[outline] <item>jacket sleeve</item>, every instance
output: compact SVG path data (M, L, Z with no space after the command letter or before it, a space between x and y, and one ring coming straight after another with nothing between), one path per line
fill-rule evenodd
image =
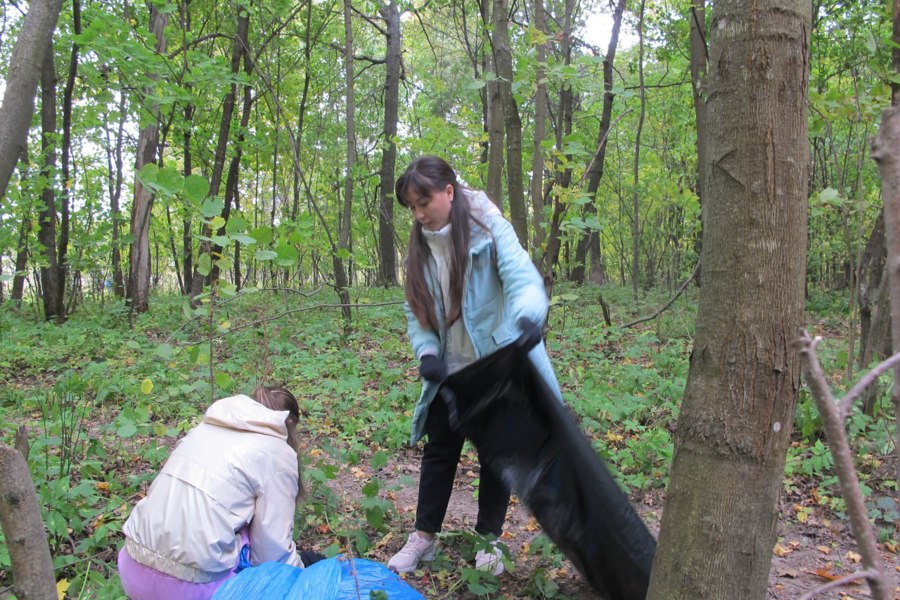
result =
M425 355L429 354L439 356L440 354L440 341L437 333L429 329L423 328L416 317L410 309L408 302L404 302L404 310L407 320L407 332L416 360L420 360Z
M264 478L256 499L254 516L250 523L250 543L251 563L257 565L269 561L276 561L299 567L303 566L293 539L293 528L297 495L299 490L298 471L283 468Z
M525 317L542 326L546 318L549 306L549 302L541 275L520 243L511 224L499 214L492 219L491 230L494 240L499 277L502 283L508 323L514 324L519 318Z

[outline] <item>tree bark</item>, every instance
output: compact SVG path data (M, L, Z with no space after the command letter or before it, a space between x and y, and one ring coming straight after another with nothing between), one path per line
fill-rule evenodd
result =
M737 0L726 0L715 5L711 26L708 115L709 137L704 212L703 283L689 373L676 432L674 458L647 600L713 598L765 599L784 467L800 380L799 358L790 345L803 323L809 155L807 111L810 3L790 0L761 0L752 4Z
M591 200L586 207L586 212L590 215L596 214L597 191L604 172L607 141L611 123L612 108L615 97L613 91L613 71L619 33L626 2L622 0L618 0L613 15L613 25L607 52L603 64L604 97L597 143L598 147L586 174L588 182L587 193ZM584 283L588 251L597 233L592 232L580 240L576 249L575 266L572 270L570 278L573 282ZM599 256L592 256L592 274L596 272L596 278L605 279L605 271Z
M644 74L643 70L644 56L644 42L643 38L644 18L644 10L645 2L641 0L638 21L638 37L639 41L638 58L639 89L640 97L640 109L637 128L635 135L635 146L632 177L633 177L631 230L632 236L632 282L633 298L636 303L639 298L640 274L640 241L641 233L639 184L641 135L645 118L646 100L646 91L644 85Z
M379 201L379 270L378 281L380 285L388 286L397 285L396 253L394 243L394 196L393 189L397 150L395 143L399 116L399 87L402 45L401 41L400 12L396 2L383 2L379 2L379 11L386 24L386 72L384 94L384 113L383 146L380 170Z
M523 180L522 163L522 127L517 103L512 93L512 85L514 78L509 32L509 7L508 0L494 0L492 13L493 29L492 43L494 63L497 70L500 94L502 103L506 141L506 173L510 221L522 246L528 249L528 229Z
M142 313L149 311L149 295L151 284L151 265L149 233L154 194L150 189L145 188L137 177L135 177L134 192L131 212L130 231L132 239L130 247L129 272L126 298L132 311ZM159 144L159 127L160 109L157 103L149 109L153 120L140 131L136 155L135 172L139 172L145 165L155 163ZM157 54L165 54L167 45L164 30L169 18L168 13L162 13L154 5L150 11L150 30L155 34ZM145 98L152 96L152 90L146 89Z
M346 96L346 158L347 162L344 189L343 208L340 214L340 224L337 250L333 249L332 259L335 279L335 288L342 306L342 314L346 329L350 326L352 315L349 304L349 280L343 256L349 256L350 246L350 224L352 213L352 201L354 190L354 173L357 156L355 118L354 66L352 20L352 0L344 0L344 18L345 40L344 52Z
M0 522L8 549L14 580L13 595L20 600L56 600L58 597L52 559L33 483L27 463L21 452L0 442Z
M533 0L534 25L539 39L536 50L537 63L535 72L536 86L534 117L534 133L530 191L532 210L532 228L533 232L532 259L536 265L541 264L544 251L544 182L543 175L544 165L542 145L546 132L546 123L548 116L548 95L545 68L547 58L546 39L547 35L543 0Z
M881 126L878 134L872 144L871 153L872 157L878 165L882 183L882 194L884 201L885 231L887 246L887 271L890 293L891 315L900 315L900 105L896 105L882 112ZM895 415L900 415L900 365L894 369L894 384L891 397L895 407ZM900 348L900 318L891 318L891 336L894 349ZM895 436L895 463L898 475L900 475L900 450L900 427L896 427Z
M705 175L702 166L706 161L706 145L707 129L706 106L706 76L708 65L706 15L705 0L692 0L692 5L690 11L690 67L694 110L697 125L696 129L697 133L696 146L698 161L696 192L698 199L698 203L702 208L703 202L702 191L706 188ZM695 252L699 257L702 251L702 235L696 238ZM695 280L699 286L702 276L702 272L698 271Z
M498 70L492 52L485 52L483 68L487 82L485 94L486 100L485 127L488 137L488 145L487 164L488 168L486 192L488 196L499 208L503 208L503 174L504 152L504 117ZM493 0L481 0L479 4L485 33L489 30L492 23ZM485 45L492 43L487 39Z
M64 305L62 301L65 282L61 275L56 253L57 225L56 200L56 144L55 140L57 123L56 116L56 76L53 52L52 48L46 52L41 77L41 126L42 130L41 143L43 158L43 180L41 192L43 207L39 214L39 227L38 238L47 263L40 268L42 297L45 319L63 323L66 318Z
M6 85L0 110L0 201L4 197L10 179L17 163L25 150L34 109L35 96L47 52L52 52L52 39L62 6L62 0L33 0L29 5L29 9L16 42L5 78Z
M212 198L218 196L224 172L232 118L235 106L237 90L236 77L240 69L243 53L247 51L248 45L247 39L249 27L249 12L241 5L237 5L237 28L232 48L231 63L231 72L234 78L224 99L217 143L214 158L214 162L207 197ZM191 286L191 298L196 299L203 291L203 287L207 278L198 271L200 265L196 265L192 275ZM212 256L213 252L212 244L207 240L203 240L200 244L198 255L209 254L215 263L216 257ZM203 237L210 237L212 232L207 222L203 224Z
M539 269L544 276L545 283L555 280L554 269L557 265L561 246L561 223L566 207L562 190L567 190L572 182L571 155L566 155L567 162L564 168L560 169L559 160L555 158L553 186L557 189L553 208L546 247ZM561 86L559 96L558 117L556 127L556 151L562 155L564 148L564 139L571 134L575 100L575 95L571 84L564 81ZM566 0L561 34L562 38L560 53L562 63L567 66L571 64L573 14L576 7L576 0ZM617 36L618 32L614 23L612 36Z

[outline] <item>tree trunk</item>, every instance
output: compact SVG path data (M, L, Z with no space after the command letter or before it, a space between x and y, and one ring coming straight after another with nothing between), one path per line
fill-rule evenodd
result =
M350 326L352 314L349 305L349 282L346 268L342 256L349 256L350 242L350 227L352 203L354 187L354 173L357 156L355 122L354 67L352 21L352 0L344 0L344 21L345 37L344 58L346 94L346 112L347 160L344 190L343 207L340 217L338 248L333 250L332 258L335 280L335 288L342 306L342 314L346 329Z
M491 73L492 77L486 85L487 109L487 118L486 127L488 134L488 153L487 196L502 210L504 197L503 180L504 148L505 139L503 122L504 116L499 83L492 56L485 54L485 74Z
M29 255L29 234L32 224L32 205L30 201L19 228L18 242L16 247L15 270L13 277L13 283L10 298L16 308L21 307L23 297L25 278ZM23 160L19 163L21 172L20 179L24 181L27 176L28 152L27 145L23 156Z
M884 199L885 230L887 243L887 271L890 293L891 315L900 315L900 160L898 160L898 148L900 148L900 105L896 105L882 112L882 118L879 132L872 144L872 157L878 165L882 183L882 195ZM894 385L892 391L892 398L895 408L895 415L900 415L900 365L894 369ZM900 318L892 318L891 323L891 331L892 345L895 350L900 347ZM900 456L900 427L896 427L895 438L895 459ZM894 460L898 475L900 473L900 460Z
M779 498L800 378L799 358L790 346L803 322L806 249L808 167L807 109L810 3L786 0L763 0L753 3L730 0L715 5L711 28L708 115L708 148L704 213L704 277L688 379L676 431L674 458L648 600L712 598L762 599L766 597Z
M107 155L108 181L110 199L111 241L111 266L113 281L113 291L116 297L121 298L125 297L125 283L122 269L120 229L122 219L120 206L123 178L123 144L126 115L125 110L127 98L124 93L120 95L118 110L118 122L116 130L115 143L111 142L108 129L105 130L107 145L106 151Z
M21 600L54 600L58 597L52 559L40 510L27 462L20 451L0 443L0 522L9 553L14 581L12 591L15 597Z
M708 65L706 15L705 0L692 0L692 5L690 11L690 64L693 102L697 127L696 147L698 159L696 191L698 202L702 209L703 201L702 192L706 187L704 169L700 166L706 163L706 145L707 129L706 106L706 76ZM698 237L694 249L698 257L702 253L702 235ZM702 272L698 271L695 277L695 283L700 284ZM703 224L701 219L701 233Z
M506 171L510 221L522 246L528 249L528 230L522 170L522 127L517 104L512 92L512 85L514 78L509 32L509 7L508 0L494 0L492 12L493 30L492 43L494 63L497 71L500 94L502 104L506 139Z
M56 252L56 230L57 224L55 183L56 179L56 77L53 51L51 47L45 54L44 65L41 75L41 123L42 131L41 142L43 158L43 180L41 192L43 207L39 215L39 227L38 238L47 263L41 267L42 297L45 319L61 323L66 320L65 309L62 299L65 282L61 275Z
M145 188L137 177L135 177L134 191L130 226L131 240L129 263L129 273L126 298L132 311L142 313L149 311L149 295L151 284L151 264L149 234L151 216L154 197L152 190ZM145 165L156 162L159 143L159 104L151 107L152 122L140 130L135 167L135 172L139 172ZM157 54L165 54L167 45L164 30L169 18L169 13L160 12L154 5L150 12L150 30L155 34ZM144 99L152 96L153 90L149 88L144 91Z
M644 74L643 70L644 54L644 44L643 35L645 2L641 0L638 21L638 37L639 41L638 58L638 65L640 100L640 108L637 129L635 135L635 145L632 178L633 183L632 198L632 216L631 223L632 245L632 282L633 298L636 303L639 298L640 274L640 244L641 232L639 178L640 166L640 148L642 131L645 118L646 100L646 91L644 87Z
M613 92L613 69L622 17L626 4L625 0L618 0L613 15L613 24L608 49L603 64L604 96L600 125L598 133L598 148L587 170L586 175L588 181L587 194L592 200L586 207L586 211L589 215L596 214L597 191L604 172L607 140L611 123L612 108L615 96ZM571 281L578 283L583 283L589 248L595 235L594 231L580 240L576 250L575 263L570 276ZM602 271L602 263L598 260L597 269Z
M67 258L69 242L70 226L70 204L69 191L73 186L71 167L71 141L73 98L75 81L78 69L79 51L79 45L73 42L70 55L69 67L63 94L63 127L61 153L61 173L62 177L59 196L60 204L60 226L58 234L58 265L60 272L60 280L64 282L68 279L68 262ZM80 0L72 0L73 22L73 32L76 36L82 33L81 21L81 7ZM61 294L57 304L64 306L65 302L64 293L66 285L61 285L57 292Z
M534 26L540 39L537 44L536 91L534 115L534 133L531 180L530 190L533 219L532 223L533 235L532 258L535 264L541 264L545 249L544 244L545 235L544 228L544 192L542 143L546 132L546 121L548 117L548 97L546 77L544 67L547 58L546 41L547 36L543 0L533 0Z
M241 62L243 54L249 46L247 40L249 25L249 11L239 4L237 10L238 17L231 58L231 72L234 78L223 101L220 125L212 172L207 197L214 198L218 195L224 171L231 124L236 99L237 89L236 79L241 66ZM191 298L196 299L203 291L206 276L199 271L199 263L193 271L191 285ZM198 257L208 253L214 263L217 257L212 256L212 245L207 239L200 242ZM208 224L204 223L202 230L204 237L209 238L212 232Z
M557 190L552 215L550 220L548 237L540 268L546 283L555 280L554 271L558 261L561 244L561 221L566 208L563 191L569 188L572 176L571 155L566 155L567 165L560 171L559 159L554 160L554 179L552 184ZM571 134L575 97L571 84L563 82L560 89L558 115L556 127L556 150L561 155L564 150L564 139ZM575 9L576 0L566 0L563 22L561 50L561 62L567 66L571 64L573 14ZM617 30L614 25L613 36L617 36Z
M380 171L379 200L379 272L378 281L380 285L389 286L397 284L396 254L394 243L394 196L393 189L397 149L394 141L397 134L399 107L399 87L402 45L401 40L400 15L397 3L381 1L379 5L379 11L386 24L386 71L384 101L384 114L383 147Z
M0 110L0 201L4 197L10 179L17 163L25 150L34 109L35 96L47 52L52 52L52 39L62 6L62 0L34 0L29 3L29 8L16 42L5 78L6 85Z

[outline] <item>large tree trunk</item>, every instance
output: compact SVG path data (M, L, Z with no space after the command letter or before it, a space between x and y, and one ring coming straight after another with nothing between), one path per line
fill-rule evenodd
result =
M4 196L16 164L25 151L28 133L34 111L34 100L47 52L52 52L52 39L62 6L62 0L32 0L15 45L5 78L6 85L0 110L0 201Z
M126 295L131 310L140 313L149 311L149 295L151 284L151 264L149 234L152 209L154 198L152 190L145 188L136 176L131 214L130 231L132 239L130 248L129 273ZM140 131L136 158L135 171L139 172L145 165L156 162L159 143L159 104L150 108L153 120ZM164 30L169 18L169 13L160 12L154 5L150 12L150 30L155 34L157 54L165 54L167 45ZM149 98L153 92L149 88L145 93L145 98Z
M640 101L640 108L637 128L635 134L635 147L633 163L632 217L631 222L632 246L632 281L633 298L636 303L639 298L640 274L640 246L641 232L639 184L641 136L645 118L646 104L646 91L644 87L644 74L643 70L644 54L644 42L643 38L645 1L641 0L638 22L638 36L639 40L638 63Z
M0 443L0 522L9 553L14 581L12 593L21 600L54 600L58 598L55 576L45 528L41 518L40 509L26 459L20 451Z
M900 315L900 162L897 150L900 146L900 105L895 105L883 111L880 130L872 145L872 157L878 163L882 184L882 195L884 199L885 230L887 243L887 282L890 287L891 315ZM894 383L892 394L896 415L900 416L900 365L894 369ZM892 318L891 323L891 332L892 344L895 354L900 346L900 318ZM896 426L895 439L896 474L900 475L900 429Z
M41 192L43 207L39 215L39 227L38 238L43 247L42 251L46 259L46 265L41 265L41 288L45 319L62 323L66 319L64 303L62 301L65 282L60 271L56 251L56 229L57 225L55 177L56 165L56 76L53 52L52 48L46 52L41 77L41 124L42 130L41 143L43 158L43 180Z
M384 114L383 147L380 171L379 200L379 285L397 285L396 253L394 243L394 198L393 189L397 150L394 141L397 134L399 107L399 88L401 57L401 40L400 15L397 3L381 1L379 5L379 11L386 24L386 71L384 101Z
M708 66L706 17L705 0L692 0L692 5L690 11L690 64L693 102L697 127L696 147L698 159L696 190L698 202L702 208L703 200L702 192L706 187L704 170L702 166L706 161L706 145L707 129L706 106L706 75ZM702 251L702 235L697 238L694 249L699 257ZM700 284L702 272L698 270L695 279L695 283Z
M707 187L704 191L704 276L689 374L675 436L675 453L648 599L740 598L749 600L766 598L778 503L800 379L799 359L790 346L803 322L806 249L808 168L807 110L810 3L790 0L726 0L716 4L711 25L708 118Z
M514 77L509 31L509 0L494 0L492 14L493 27L492 44L494 61L499 79L499 87L503 110L506 140L506 171L510 221L522 246L528 249L528 230L522 167L522 127L517 103L512 93L512 85Z
M611 123L612 108L615 96L613 92L613 69L622 18L626 4L625 0L618 0L613 15L613 26L607 51L603 64L604 95L598 139L598 147L587 170L586 176L588 181L587 194L592 199L586 208L588 214L596 214L597 191L604 172L607 141ZM596 232L593 232L581 239L576 249L575 265L572 270L570 279L577 283L584 283L588 250L592 247ZM591 268L597 279L605 280L605 272L599 255L591 257Z

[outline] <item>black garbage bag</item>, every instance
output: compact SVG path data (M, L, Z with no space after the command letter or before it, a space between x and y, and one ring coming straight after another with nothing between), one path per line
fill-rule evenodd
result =
M617 600L644 600L647 591L656 542L583 433L566 406L559 401L527 357L528 348L517 342L481 359L448 377L438 393L449 409L451 425L474 443L482 462L499 474L536 518L548 536L570 560L600 595Z

